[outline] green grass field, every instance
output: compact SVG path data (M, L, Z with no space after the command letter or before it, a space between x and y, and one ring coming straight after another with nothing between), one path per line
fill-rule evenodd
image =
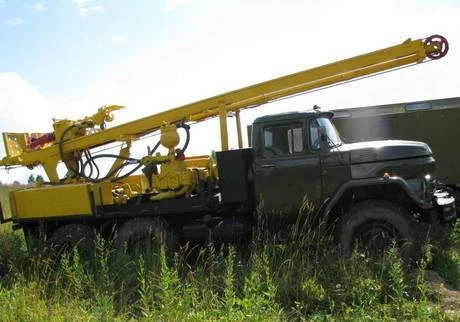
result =
M241 321L450 321L460 321L460 300L453 289L448 303L443 293L432 288L427 272L437 271L453 288L460 289L460 225L437 233L418 269L405 273L395 252L391 250L380 263L372 263L358 252L350 258L342 258L330 242L308 231L293 237L282 245L275 242L273 236L261 236L253 242L250 258L242 257L233 248L224 246L219 251L211 245L201 249L193 263L184 260L185 252L177 253L173 262L160 255L160 265L153 265L141 259L133 263L115 256L101 239L96 242L96 258L90 262L82 262L76 253L56 264L39 255L28 257L21 231L12 232L10 224L0 226L0 321ZM3 206L7 188L0 189Z

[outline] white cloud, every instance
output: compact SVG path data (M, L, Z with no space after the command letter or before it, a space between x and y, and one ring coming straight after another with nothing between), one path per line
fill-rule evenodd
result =
M43 1L38 1L34 3L34 10L38 12L44 12L45 10L45 5Z
M0 126L1 132L48 132L52 131L52 110L49 103L35 86L31 85L18 74L14 73L0 73L0 115L2 116L0 120ZM0 181L4 183L11 183L16 180L22 182L26 181L31 172L25 168L18 168L8 172L4 169L0 169ZM0 158L5 157L5 151L2 143L0 146ZM35 169L35 173L39 173L43 175L41 169Z
M12 17L14 18L7 19L5 22L6 25L11 26L16 26L23 23L24 22L23 19L22 19L18 17Z
M32 131L45 131L50 129L52 123L50 114L52 111L50 103L46 99L34 85L30 84L17 73L11 73L5 72L0 74L0 116L1 114L0 124L3 131L23 131L27 130Z
M188 4L194 1L195 0L166 0L164 5L164 9L167 10L173 10L180 6Z
M77 4L76 5L81 7L82 6L83 6L92 1L93 0L75 0L73 1Z
M80 16L85 17L89 15L91 13L96 12L100 12L105 10L105 8L101 5L95 5L93 6L81 7L79 10L79 12Z
M98 4L90 5L90 4L94 3L94 0L73 0L76 5L79 15L83 17L87 17L90 14L96 12L100 12L105 11L105 9L102 5Z
M118 35L116 36L112 36L111 39L112 43L117 44L121 44L126 42L126 37L123 35Z

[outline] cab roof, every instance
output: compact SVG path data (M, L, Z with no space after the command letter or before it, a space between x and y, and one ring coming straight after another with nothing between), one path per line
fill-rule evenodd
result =
M316 117L323 117L332 118L334 112L326 111L313 110L309 111L304 111L300 112L298 111L273 114L268 115L259 117L255 119L253 123L258 123L276 121L283 121L300 119Z

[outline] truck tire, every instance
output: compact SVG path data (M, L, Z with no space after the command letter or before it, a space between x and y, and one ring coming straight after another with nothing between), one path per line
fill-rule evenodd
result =
M177 247L177 239L174 232L163 219L156 217L154 218L137 218L131 219L123 224L116 234L113 246L115 251L114 254L118 257L123 256L132 261L137 261L142 256L145 262L158 263L158 257L163 246L167 260L172 259L174 253Z
M40 240L38 227L30 226L23 226L23 232L26 245L29 256L31 256L37 253L37 252L40 248Z
M56 229L51 235L48 241L48 248L50 257L56 260L61 259L63 255L71 255L73 250L76 249L81 259L86 261L93 258L95 246L95 232L91 227L85 224L66 224Z
M421 245L418 236L417 222L410 215L406 210L391 202L382 200L369 200L360 203L355 206L344 216L340 229L340 242L345 254L350 255L356 247L365 250L371 258L376 259L382 256L384 252L391 248L394 242L398 249L401 259L406 266L412 266L421 254Z

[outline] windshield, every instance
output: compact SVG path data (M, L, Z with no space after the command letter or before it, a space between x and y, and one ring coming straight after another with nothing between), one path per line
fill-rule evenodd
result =
M328 142L329 147L333 147L338 146L342 144L339 135L337 131L331 122L329 118L325 117L319 117L310 121L310 142L312 149L316 150L320 148L319 127L324 127L326 136L327 136Z

